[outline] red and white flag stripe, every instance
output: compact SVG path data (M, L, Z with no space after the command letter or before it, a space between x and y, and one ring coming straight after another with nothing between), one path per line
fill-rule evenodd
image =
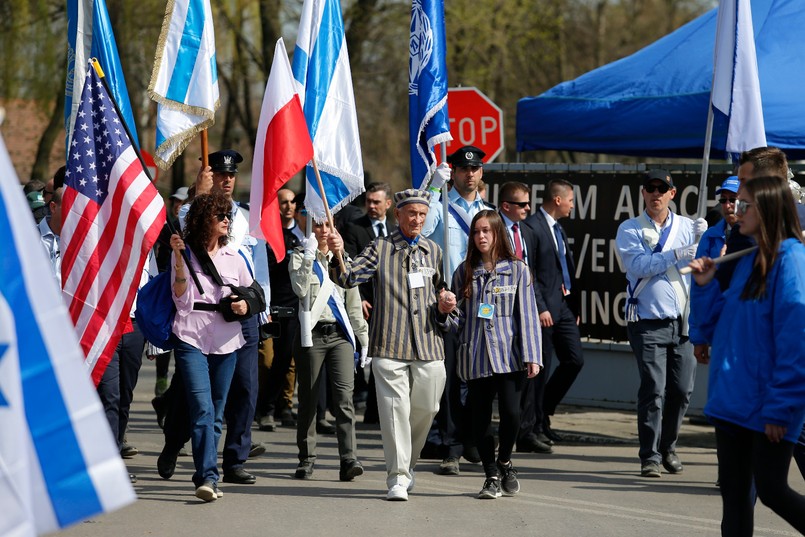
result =
M277 193L288 180L302 169L313 157L313 147L299 97L296 92L291 67L283 39L276 42L274 57L262 105L255 146L252 170L252 182L250 196L250 233L257 238L264 238L272 248L278 262L285 258L285 247L277 198Z
M164 223L165 217L164 203L145 173L133 147L128 147L118 158L111 170L108 196L102 205L71 188L65 188L62 204L64 219L62 234L62 280L70 314L86 358L86 365L92 372L92 377L97 386L127 323L144 262Z

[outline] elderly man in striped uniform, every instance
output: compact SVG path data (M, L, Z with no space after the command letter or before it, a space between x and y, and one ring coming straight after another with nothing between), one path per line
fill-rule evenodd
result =
M447 315L456 308L456 296L446 288L442 273L442 251L436 243L420 235L428 210L430 194L423 190L409 189L395 194L395 214L399 228L385 237L379 237L367 246L355 260L346 262L346 270L342 271L334 255L330 268L334 278L345 287L353 287L370 281L374 282L374 307L370 327L369 355L374 357L372 364L376 382L379 416L387 471L388 501L406 501L413 486L413 469L438 409L445 382L443 331L447 329ZM344 253L343 242L338 232L328 237L329 248L336 254Z

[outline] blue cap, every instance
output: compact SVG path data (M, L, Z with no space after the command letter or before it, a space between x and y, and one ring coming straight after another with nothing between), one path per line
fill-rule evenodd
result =
M720 195L723 191L727 191L738 194L737 193L740 186L740 182L737 176L731 176L726 179L716 191L716 195Z

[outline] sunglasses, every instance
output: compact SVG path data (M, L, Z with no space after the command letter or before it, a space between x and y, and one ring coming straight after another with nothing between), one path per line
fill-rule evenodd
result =
M729 203L735 204L737 200L737 198L720 198L718 201L721 205Z
M644 190L649 193L653 193L658 190L661 194L665 194L672 188L665 184L658 185L650 184L644 186Z
M223 222L225 219L229 219L231 222L231 215L227 213L219 213L221 214L216 214L215 216L218 221L219 222Z
M742 200L737 200L735 212L739 217L745 214L748 208L755 204Z
M531 202L529 201L520 202L512 201L504 201L504 203L508 203L512 205L515 205L521 208L525 208L529 206Z

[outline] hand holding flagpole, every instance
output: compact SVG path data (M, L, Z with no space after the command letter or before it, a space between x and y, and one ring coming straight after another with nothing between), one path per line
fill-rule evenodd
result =
M331 229L336 230L334 222L323 186L315 156L311 160L313 165L318 187L320 192L327 220ZM342 252L339 250L336 254L339 264L339 266L342 272L346 272L346 267L343 258Z

